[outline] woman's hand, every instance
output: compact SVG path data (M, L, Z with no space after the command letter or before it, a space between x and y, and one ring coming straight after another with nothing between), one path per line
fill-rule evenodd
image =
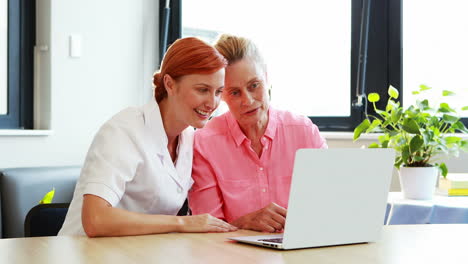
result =
M186 216L180 216L181 225L180 232L192 232L196 233L201 232L227 232L236 231L237 227L234 226L208 214L200 214L202 215Z
M251 213L238 218L230 223L239 228L243 229L247 229L264 232L278 232L283 230L285 223L287 211L286 209L274 203L272 203L267 206L261 209Z

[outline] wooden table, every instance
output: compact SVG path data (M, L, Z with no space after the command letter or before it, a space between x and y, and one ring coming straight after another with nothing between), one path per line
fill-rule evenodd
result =
M381 263L410 264L421 263L427 264L434 263L466 263L466 240L468 236L468 225L393 225L395 226L384 226L381 241L374 243L282 251L246 245L228 241L225 237L240 235L255 235L259 233L244 230L233 233L187 234L172 234L126 237L104 238L68 237L52 237L0 239L0 263L112 263L234 263L238 264L257 263L324 263L369 264Z

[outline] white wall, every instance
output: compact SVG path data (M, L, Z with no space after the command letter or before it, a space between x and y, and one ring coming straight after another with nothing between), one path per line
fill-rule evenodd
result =
M47 51L40 52L40 78L39 82L42 93L42 117L50 118L50 123L43 118L39 125L53 130L53 135L40 137L22 136L0 136L0 168L30 166L67 165L82 164L91 141L98 128L115 113L128 106L142 104L151 98L151 88L152 74L156 68L158 52L157 36L158 28L158 1L150 0L38 0L37 20L38 24L36 44L49 47ZM69 54L69 38L70 34L80 34L82 39L82 57L72 59Z

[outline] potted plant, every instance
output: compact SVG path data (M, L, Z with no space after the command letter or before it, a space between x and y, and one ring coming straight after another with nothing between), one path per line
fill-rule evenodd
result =
M439 173L444 177L447 175L448 170L445 164L437 162L441 155L450 156L458 156L460 151L468 151L468 140L464 140L454 133L459 132L468 134L468 130L461 121L455 110L446 103L442 103L437 107L432 107L427 99L417 100L416 104L404 109L397 100L400 92L390 85L388 92L389 97L385 109L378 109L376 103L381 99L378 93L369 93L367 100L372 103L376 114L367 116L354 130L354 141L358 140L362 133L377 132L383 134L378 137L378 143L371 143L368 148L394 148L397 154L394 165L399 171L400 183L404 197L411 199L432 199ZM419 90L412 93L418 94L432 88L422 84ZM454 96L452 92L444 90L441 96ZM468 110L467 105L460 110Z

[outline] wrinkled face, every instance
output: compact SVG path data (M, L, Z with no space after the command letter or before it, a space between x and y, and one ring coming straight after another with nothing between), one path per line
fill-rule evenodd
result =
M215 111L219 104L224 85L225 69L221 69L216 72L211 74L192 74L183 76L174 81L173 79L170 85L174 88L172 89L168 89L168 93L177 110L176 118L180 121L196 128L202 128L207 122L212 113Z
M245 58L226 67L225 86L223 94L223 99L227 104L230 111L236 119L241 127L253 125L259 122L268 120L269 98L268 94L266 73L263 67L250 58Z

